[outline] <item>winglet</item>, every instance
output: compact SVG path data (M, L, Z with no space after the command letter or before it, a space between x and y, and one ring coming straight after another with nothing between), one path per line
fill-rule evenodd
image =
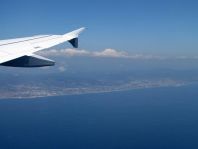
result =
M85 28L83 27L79 29L78 29L64 35L63 36L63 37L67 37L69 39L68 42L71 43L74 48L78 48L78 38L79 34L85 30Z
M78 38L74 38L68 41L74 48L78 48Z

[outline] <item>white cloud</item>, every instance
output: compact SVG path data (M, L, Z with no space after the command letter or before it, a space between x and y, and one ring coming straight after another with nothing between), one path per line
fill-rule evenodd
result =
M120 58L137 59L167 59L164 57L151 55L135 54L130 54L125 51L120 51L113 49L106 49L102 51L90 51L86 50L68 49L60 49L62 50L50 49L52 50L47 50L39 52L41 54L45 56L64 56L68 57L81 56L98 57L115 58Z
M60 49L62 50L50 49L52 50L47 50L39 52L40 54L48 56L67 56L71 57L72 56L82 56L99 57L118 57L116 58L123 57L127 57L127 52L114 50L115 49L106 49L102 51L91 51L85 50L69 49Z
M114 49L105 49L104 51L96 52L91 53L94 55L92 56L101 57L116 57L114 58L118 57L117 58L125 57L129 57L127 56L128 54L126 52L122 51L117 51Z
M40 54L48 56L82 56L89 55L89 52L85 50L68 49L60 49L62 50L50 49L52 50L47 50L39 52Z
M60 72L65 72L66 70L67 69L63 66L59 66L58 69Z
M135 54L133 55L129 55L128 58L135 59L166 59L166 57L161 56L149 55L144 54L146 55L142 54Z
M63 49L59 51L61 52L60 53L67 56L86 56L90 54L91 53L85 50L81 50L71 49Z

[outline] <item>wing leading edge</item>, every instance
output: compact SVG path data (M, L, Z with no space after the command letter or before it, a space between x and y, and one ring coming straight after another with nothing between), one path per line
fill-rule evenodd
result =
M35 52L49 48L65 42L68 41L74 48L78 48L78 40L79 34L86 28L81 28L79 29L63 35L42 35L30 37L22 38L7 40L1 40L0 43L0 65L6 66L19 67L36 67L51 66L55 64L56 63L52 60L48 59L34 54Z

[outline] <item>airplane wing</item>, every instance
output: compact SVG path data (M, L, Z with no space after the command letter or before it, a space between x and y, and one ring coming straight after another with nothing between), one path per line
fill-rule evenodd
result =
M0 65L6 66L19 67L36 67L51 66L55 64L56 63L52 60L33 54L36 52L45 49L50 48L59 44L63 43L67 41L72 44L73 47L78 48L78 38L79 34L86 28L81 28L79 29L63 35L42 35L30 37L13 39L7 40L0 40Z

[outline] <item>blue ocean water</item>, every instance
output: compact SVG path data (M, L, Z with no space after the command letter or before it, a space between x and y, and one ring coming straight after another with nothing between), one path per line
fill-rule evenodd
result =
M189 85L189 86L174 88L166 88L146 89L129 91L106 93L68 96L16 100L10 99L0 100L0 149L60 149L147 149L198 149L198 94L198 85Z

